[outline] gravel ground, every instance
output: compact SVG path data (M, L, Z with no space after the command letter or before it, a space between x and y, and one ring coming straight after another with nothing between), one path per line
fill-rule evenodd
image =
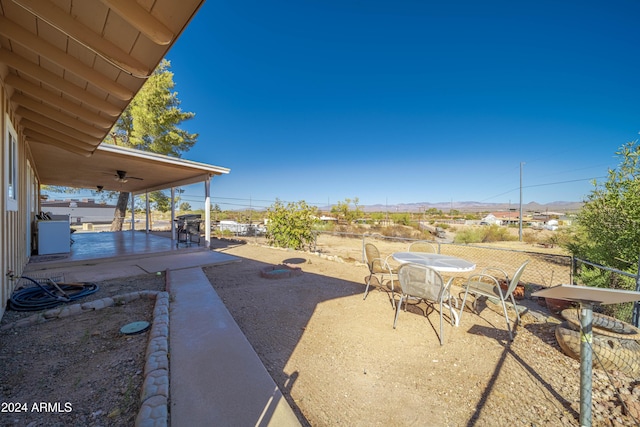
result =
M431 311L426 319L423 314L424 304L401 313L396 330L392 328L394 314L386 292L374 290L362 301L367 268L355 260L360 241L351 242L355 249L343 258L337 253L318 255L262 247L252 242L226 249L226 253L242 257L244 262L205 269L208 277L303 423L312 426L430 425L437 426L574 426L579 424L580 398L579 362L563 354L555 338L555 327L561 321L536 300L528 299L520 302L531 310L522 317L514 342L509 343L501 308L489 303L479 305L480 315L465 311L459 328L445 324L443 347L438 343L438 313ZM640 418L640 380L620 373L594 369L592 423L597 426L635 426ZM260 277L259 270L287 261L302 269L302 275L281 280L268 280ZM350 245L342 237L333 247Z
M444 346L438 345L438 312L424 313L425 305L413 306L401 313L397 329L392 329L393 315L387 292L374 290L364 302L362 298L367 268L358 262L360 242L339 238L332 253L328 241L321 255L267 248L256 244L235 244L214 240L220 251L243 258L243 262L205 268L206 274L304 425L319 426L423 425L438 426L576 426L580 417L579 362L563 354L553 335L560 320L531 298L522 302L531 310L523 318L514 341L509 343L500 309L489 304L481 305L479 315L466 310L459 328L445 323ZM138 410L147 334L123 337L118 331L127 322L150 319L153 301L140 301L22 328L5 328L0 331L0 400L6 410L0 414L0 425L63 426L113 426L132 425ZM593 426L635 426L640 418L640 379L593 369ZM100 283L101 290L86 301L138 290L164 290L164 276L149 275ZM286 261L302 269L302 275L273 281L260 276L260 270ZM28 314L7 311L0 326L15 322ZM28 412L17 413L15 404L27 404ZM32 409L34 404L46 403L42 411Z

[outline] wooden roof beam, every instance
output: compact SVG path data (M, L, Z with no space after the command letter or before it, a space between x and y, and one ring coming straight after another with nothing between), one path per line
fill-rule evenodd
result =
M145 78L149 76L153 71L121 49L75 19L63 10L52 3L48 1L38 0L12 0L39 18L73 39L80 44L86 47L110 63L123 71L136 77Z
M97 138L82 132L76 128L65 125L55 120L20 106L16 111L16 114L24 119L37 123L53 131L61 133L78 140L94 146L102 142L102 138Z
M76 129L81 132L96 138L103 138L109 129L109 125L103 128L98 128L58 110L55 109L32 98L16 92L11 98L11 101L20 106L16 112L26 110L45 117L49 118L69 127Z
M0 48L0 62L4 62L11 67L65 93L70 96L103 112L113 117L119 116L122 112L120 108L90 93L76 85L60 77L55 74L40 67L36 64L21 57L5 49Z
M133 96L133 92L93 69L74 57L59 49L11 21L0 15L0 34L23 46L37 54L50 60L66 70L87 81L119 99L126 101L130 100Z
M105 128L111 128L115 122L115 120L104 117L90 111L75 103L65 99L39 86L33 84L10 73L5 79L6 84L45 102L51 105L61 109L73 116L77 116L91 123L95 123L98 126ZM16 97L13 95L12 100Z
M154 17L134 0L100 0L109 8L155 43L159 45L169 45L175 36L171 30Z
M90 143L75 138L58 131L56 131L42 124L23 118L19 124L26 129L30 129L67 144L92 151L102 141L98 140Z
M25 129L24 133L26 138L28 142L35 142L43 144L48 145L54 146L79 155L86 157L90 157L93 151L91 151L81 148L67 144L62 141L57 140L48 136L35 131L29 129Z

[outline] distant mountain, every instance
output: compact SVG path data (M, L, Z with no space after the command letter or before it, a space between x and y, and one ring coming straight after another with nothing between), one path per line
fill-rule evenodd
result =
M452 209L464 212L505 211L510 209L519 210L519 203L487 203L471 201L456 201L454 202L439 202L435 203L429 202L407 203L388 205L379 204L371 205L364 205L359 207L365 212L421 212L427 209L434 208L446 212ZM565 213L576 212L580 210L583 204L582 202L555 201L544 204L540 204L536 202L530 202L522 205L523 212L561 212ZM328 209L325 207L320 209Z

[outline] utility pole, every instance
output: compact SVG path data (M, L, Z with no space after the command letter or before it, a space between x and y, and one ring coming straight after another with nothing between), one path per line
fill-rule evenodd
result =
M524 162L520 162L520 194L519 215L519 241L522 242L523 234L522 228L523 226L523 222L522 191L522 182L523 168Z

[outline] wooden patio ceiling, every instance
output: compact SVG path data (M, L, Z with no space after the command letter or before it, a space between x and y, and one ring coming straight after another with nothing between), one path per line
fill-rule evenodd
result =
M0 0L0 71L21 132L26 139L32 153L51 146L84 157L91 156L129 103L201 6L205 0Z

